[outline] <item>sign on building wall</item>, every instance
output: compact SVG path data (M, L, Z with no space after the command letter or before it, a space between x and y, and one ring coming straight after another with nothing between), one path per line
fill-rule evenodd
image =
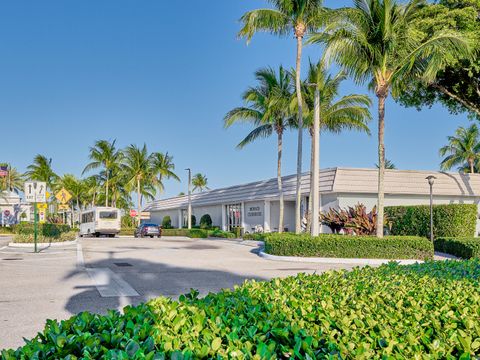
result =
M248 208L247 215L249 217L261 217L262 215L261 207L259 206L253 206Z

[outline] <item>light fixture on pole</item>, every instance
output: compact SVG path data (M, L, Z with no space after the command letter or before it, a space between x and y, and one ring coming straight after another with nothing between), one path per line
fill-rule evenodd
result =
M433 243L434 238L433 229L433 187L436 177L432 175L429 176L425 178L428 182L430 189L430 239Z
M188 201L187 220L187 225L188 229L191 229L192 225L191 220L192 220L192 216L191 197L191 169L187 167L186 171L188 171Z

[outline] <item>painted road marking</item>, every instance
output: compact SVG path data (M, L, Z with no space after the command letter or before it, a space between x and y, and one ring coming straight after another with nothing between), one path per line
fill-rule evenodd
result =
M112 297L135 296L139 296L138 292L134 289L125 281L117 274L108 268L85 268L88 274L94 283L97 289L102 297Z
M83 269L85 266L84 260L83 251L82 247L80 243L77 243L76 252L77 250L77 267Z

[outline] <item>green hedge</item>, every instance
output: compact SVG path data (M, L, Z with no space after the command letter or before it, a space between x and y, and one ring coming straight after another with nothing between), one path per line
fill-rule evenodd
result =
M462 258L466 259L475 258L480 258L480 238L440 238L435 240L435 250L456 256Z
M84 312L63 321L48 320L43 330L33 339L17 350L5 350L0 353L0 360L23 359L231 359L471 359L480 357L480 297L478 291L480 272L480 260L431 262L409 266L389 265L311 275L301 274L291 277L264 282L250 281L240 286L200 298L195 290L177 300L161 297L136 307L126 306L122 313L110 310L105 316Z
M69 225L59 224L43 223L45 224L37 224L38 234L47 237L58 238L62 233L66 233L73 230ZM14 230L15 234L23 234L25 235L34 234L34 223L21 223L14 226Z
M221 238L230 239L236 238L236 234L229 232L217 229L216 230L210 231L208 232L208 236L211 237Z
M328 235L326 234L315 237L305 234L299 235L288 233L277 234L265 234L265 252L273 255L284 256L319 257L344 258L368 258L391 259L432 259L434 252L433 244L428 239L420 237L394 236L387 236L381 239L371 236Z
M64 232L55 237L50 237L42 235L44 234L39 234L37 238L37 243L51 243L71 241L76 240L78 233L77 231L70 231L68 232ZM13 238L13 243L34 243L34 234L15 234Z
M446 205L433 205L434 231L435 238L444 237L473 237L475 234L478 208L476 204L450 204ZM391 224L391 235L405 235L429 237L430 231L430 206L403 206L385 207L385 214Z
M126 236L134 236L134 231L135 233L136 228L121 228L119 235Z
M162 229L162 236L177 236L181 237L200 238L207 238L208 236L208 232L207 230L199 229L190 229L192 230L186 229Z

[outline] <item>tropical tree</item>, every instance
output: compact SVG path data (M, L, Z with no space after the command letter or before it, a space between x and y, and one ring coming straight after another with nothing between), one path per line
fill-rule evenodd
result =
M390 160L386 158L385 161L385 169L393 170L397 168L396 167L394 163ZM377 165L376 163L375 166L378 170L379 166L378 163Z
M0 164L0 166L6 166L8 171L7 175L3 179L3 181L0 181L0 190L5 190L18 193L23 191L24 183L24 176L15 168L9 164L5 163L4 164Z
M139 224L140 222L140 215L143 197L153 199L155 194L155 185L157 180L155 174L152 164L152 158L148 151L145 143L141 148L133 144L124 149L123 154L122 168L125 175L125 185L128 190L136 190L137 198L138 217L137 218Z
M295 83L298 108L298 125L297 173L296 196L296 234L301 231L300 215L301 197L300 184L301 186L302 160L303 128L303 104L301 86L301 65L303 42L305 34L317 30L325 17L326 10L322 6L324 0L267 0L274 7L270 9L259 9L248 12L241 17L241 21L243 25L239 33L239 37L243 37L250 41L254 34L258 32L269 32L278 36L287 36L293 32L296 39L297 46L296 53L296 70Z
M282 159L283 137L285 130L293 125L294 121L291 115L290 104L292 97L292 79L290 73L286 71L283 67L280 67L277 73L274 69L270 68L261 69L256 72L256 78L259 83L256 87L249 88L242 96L246 106L236 108L227 113L224 119L225 127L229 127L236 122L247 122L252 123L255 127L236 147L241 148L259 138L265 138L270 136L275 133L277 137L277 180L279 195L279 232L283 232L284 212L284 201L282 187Z
M48 189L52 189L54 182L58 179L58 175L53 171L52 166L52 158L49 159L42 155L39 154L35 156L32 164L27 167L27 171L25 175L27 179L37 181L42 181L46 183Z
M160 152L155 152L151 154L151 158L153 170L154 173L158 176L156 184L160 192L164 192L164 185L163 180L172 178L180 182L180 178L175 174L174 169L175 171L175 166L173 162L173 156L170 156L168 153L164 154Z
M344 67L357 83L364 83L368 81L378 100L378 155L379 159L377 237L383 237L384 221L384 190L385 156L384 133L385 103L390 93L396 99L413 79L421 79L426 83L431 83L435 80L437 73L447 65L449 59L456 56L467 57L470 51L469 41L461 34L450 30L433 32L428 39L424 38L414 26L415 19L426 2L425 0L412 0L406 4L400 4L393 0L354 0L354 7L338 9L330 18L322 33L315 34L308 40L312 43L322 43L326 45L325 54L327 59L334 60Z
M94 147L90 147L90 152L89 156L92 161L88 164L83 171L82 175L91 170L103 167L105 174L105 206L108 206L109 202L109 192L110 184L109 184L112 173L114 169L119 167L122 159L122 152L116 149L116 139L111 142L104 140L99 140L95 142Z
M456 166L461 170L465 169L465 164L468 164L469 173L475 173L475 166L480 159L480 133L476 123L467 128L461 127L457 129L454 136L448 136L448 145L443 146L439 151L440 156L446 156L442 161L440 166L442 170L449 170Z
M77 215L77 219L79 219L79 215L86 191L86 183L82 180L77 178L71 174L64 174L63 176L59 177L56 183L56 190L60 190L64 188L72 195L73 201L75 201L76 207L72 206L72 211L76 208Z
M345 130L355 130L364 132L370 134L368 123L371 119L371 114L369 109L372 104L371 100L367 95L355 94L350 94L342 97L338 97L340 84L346 79L347 75L343 70L334 75L329 74L325 61L321 60L317 63L310 62L308 75L303 84L303 89L306 107L305 116L305 126L308 130L312 139L311 144L311 151L310 178L313 179L313 174L314 164L319 163L320 159L316 159L314 149L315 145L313 139L314 132L315 102L315 92L317 91L319 95L319 103L317 115L319 122L319 139L322 132L329 132L337 134ZM312 212L312 201L314 188L313 180L311 183L309 202L310 215ZM308 224L311 224L311 218Z
M209 190L208 184L208 180L206 176L199 173L196 173L192 178L193 191L197 191L201 192L205 190Z
M101 180L99 175L92 175L84 179L85 185L85 204L89 204L93 207L95 206L99 195L102 191Z

